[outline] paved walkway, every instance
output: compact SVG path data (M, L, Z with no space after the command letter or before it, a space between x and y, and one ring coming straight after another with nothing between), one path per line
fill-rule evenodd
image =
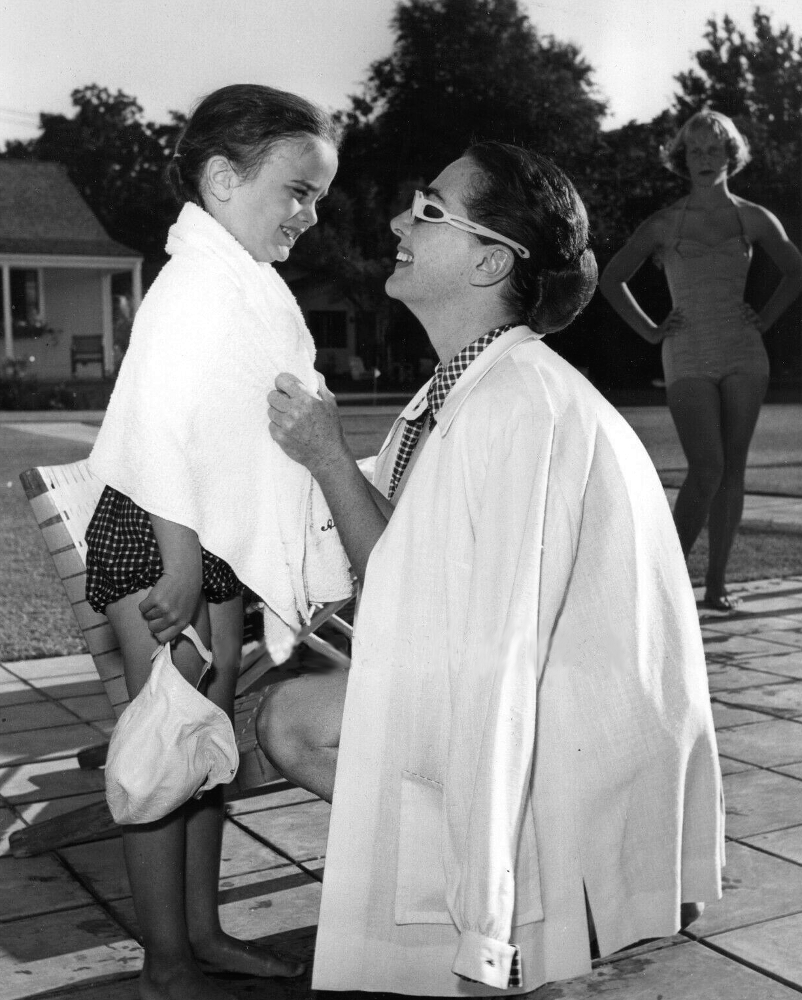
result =
M688 933L600 961L587 978L545 987L532 996L540 1000L604 998L610 1000L780 1000L802 992L802 664L802 577L740 585L732 588L744 598L739 615L701 618L727 799L728 848L724 895ZM78 769L75 751L104 739L112 727L111 711L87 655L54 659L6 663L0 666L0 1000L42 995L77 1000L134 1000L135 978L142 958L118 837L18 860L7 854L11 831L102 798L102 772ZM230 803L225 829L220 899L224 925L231 932L269 942L299 956L311 957L326 839L329 806L307 793L287 788ZM223 978L227 989L236 997L309 997L309 975L292 983Z

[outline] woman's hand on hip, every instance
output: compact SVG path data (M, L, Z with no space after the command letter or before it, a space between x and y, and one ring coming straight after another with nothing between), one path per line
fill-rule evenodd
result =
M175 639L194 618L201 592L201 579L196 580L166 571L151 589L147 596L139 605L139 609L146 621L151 632L159 643L165 644Z
M760 318L760 316L748 303L744 302L742 305L742 318L748 323L756 328L762 335L766 332L767 328Z
M660 343L667 338L675 335L684 325L684 317L681 309L673 309L668 315L655 329L653 343Z
M327 388L323 377L318 374L320 398L315 396L292 374L282 373L276 378L275 387L268 395L270 426L270 434L290 458L307 468L313 475L347 450L334 396Z

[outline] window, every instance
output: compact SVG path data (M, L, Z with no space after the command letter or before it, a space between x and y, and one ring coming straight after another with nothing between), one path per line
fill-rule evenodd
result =
M23 269L11 268L9 276L10 280L10 302L13 331L16 336L23 336L37 333L43 325L41 288L39 271L32 269Z
M313 310L308 313L308 321L310 331L318 349L332 348L347 349L348 345L347 332L347 315L345 311L335 311Z

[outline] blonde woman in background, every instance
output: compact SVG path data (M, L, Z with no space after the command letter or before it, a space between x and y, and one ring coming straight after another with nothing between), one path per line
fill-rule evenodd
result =
M691 181L689 195L650 216L612 259L601 277L600 290L633 330L651 343L661 343L668 404L689 467L675 504L674 519L686 559L706 522L709 529L709 552L704 607L729 613L737 606L725 589L725 573L730 551L742 514L747 453L769 382L769 362L762 337L802 291L802 257L773 213L728 191L728 178L743 169L751 157L746 141L726 115L707 110L697 113L684 124L664 155L667 168ZM653 321L633 297L627 282L650 256L664 269L672 298L672 311L660 324ZM781 273L781 281L758 314L744 300L744 290L755 244L762 246Z

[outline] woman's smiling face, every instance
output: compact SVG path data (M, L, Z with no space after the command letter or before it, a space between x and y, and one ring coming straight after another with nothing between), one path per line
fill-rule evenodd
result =
M448 225L413 219L410 210L406 210L391 220L391 229L400 239L397 251L395 268L385 284L387 294L412 307L414 303L432 300L442 302L451 294L463 295L467 275L473 271L477 241L475 236ZM449 164L425 190L426 197L439 204L449 212L463 216L468 215L467 200L478 169L470 159L464 157Z
M284 261L300 235L317 222L316 205L325 196L335 175L338 163L336 149L329 143L312 135L280 141L271 149L256 172L247 177L235 177L225 201L206 194L204 201L207 209L258 262Z

